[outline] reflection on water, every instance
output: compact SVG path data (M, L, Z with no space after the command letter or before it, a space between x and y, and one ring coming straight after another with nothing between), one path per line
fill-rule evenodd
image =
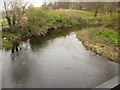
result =
M21 46L21 50L12 54L10 52L4 51L3 52L3 86L4 88L8 88L13 87L11 88L17 87L22 88L20 87L35 88L85 88L90 87L92 88L118 75L118 67L117 63L112 62L103 58L98 55L96 55L92 52L87 50L77 38L75 32L71 32L69 35L66 31L66 35L61 35L51 36L52 34L47 35L49 36L43 37L30 37L28 41L21 43L20 48Z
M16 53L12 54L11 56L11 60L13 60L12 65L12 79L16 85L16 87L20 87L26 83L27 79L28 79L30 70L29 66L29 64L30 66L29 61L26 61L30 59L29 58L26 53L27 52L23 52L19 54L19 52ZM22 85L21 84L22 82Z

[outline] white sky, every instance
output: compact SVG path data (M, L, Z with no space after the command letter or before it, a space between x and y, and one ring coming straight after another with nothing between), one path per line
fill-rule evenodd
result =
M44 0L24 0L24 1L32 3L35 7L38 7L42 5ZM3 0L0 0L0 11L4 10L3 9ZM8 0L6 0L6 1L7 1Z
M42 5L44 1L50 2L53 1L66 2L79 2L82 1L80 2L85 1L94 2L98 1L105 2L116 2L120 1L120 0L24 0L22 1L30 2L36 7L38 7ZM3 0L0 0L0 11L4 10L3 9ZM13 1L15 0L11 0ZM6 1L7 1L8 0L6 0Z
M24 0L30 2L36 7L38 7L42 5L44 0Z

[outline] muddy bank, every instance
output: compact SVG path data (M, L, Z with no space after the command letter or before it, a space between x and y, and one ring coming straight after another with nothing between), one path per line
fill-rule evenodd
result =
M98 35L102 32L107 32L108 30L104 28L105 29L101 28L90 28L88 29L84 29L78 32L77 34L77 38L81 41L82 41L82 42L86 48L91 50L98 54L107 58L112 61L119 63L120 61L118 56L119 54L119 47L117 45L113 45L111 42L113 41L109 38L111 37L105 37L107 36Z

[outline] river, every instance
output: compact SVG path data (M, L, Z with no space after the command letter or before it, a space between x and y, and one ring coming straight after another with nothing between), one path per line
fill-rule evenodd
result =
M76 37L76 31L72 32L69 33L65 35L60 36L58 35L54 38L50 36L40 37L32 37L28 39L28 40L20 44L21 50L17 51L19 52L12 53L9 51L2 50L2 55L2 79L3 79L2 83L2 87L5 88L93 88L105 82L118 75L118 64L114 62L110 61L105 58L98 55L97 55L91 51L86 49L82 44Z

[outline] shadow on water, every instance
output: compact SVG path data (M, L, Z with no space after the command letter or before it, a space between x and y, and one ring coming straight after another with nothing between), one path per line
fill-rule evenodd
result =
M33 50L33 52L35 48L37 49L42 47L45 45L43 45L46 41L56 39L54 38L61 37L66 37L64 36L69 35L70 32L74 32L79 30L82 28L78 27L80 28L75 28L63 29L59 29L51 31L49 31L44 37L43 35L36 37L35 36L22 38L20 41L15 41L13 44L13 46L11 50L11 53L17 52L17 51L21 50L21 45L19 44L23 43L22 44L26 42L28 41L26 40L30 40L31 47ZM33 41L34 43L34 44L32 43ZM34 47L35 44L36 46Z
M16 85L14 86L17 87L25 87L21 85L25 85L26 81L29 81L27 80L29 77L30 68L28 67L30 67L29 64L30 66L29 62L29 58L27 54L25 53L27 52L23 52L19 51L19 52L14 53L11 55L12 65L12 70L11 68L12 72L12 76L11 74L12 78L12 79Z
M49 33L44 36L34 37L28 37L30 40L31 48L34 52L34 50L38 50L38 48L41 48L45 46L44 44L49 40L51 40L51 41L55 39L56 38L62 37L66 37L68 35L72 32L74 32L80 30L80 27L79 29L77 28L72 28L68 29L60 29L48 32Z

